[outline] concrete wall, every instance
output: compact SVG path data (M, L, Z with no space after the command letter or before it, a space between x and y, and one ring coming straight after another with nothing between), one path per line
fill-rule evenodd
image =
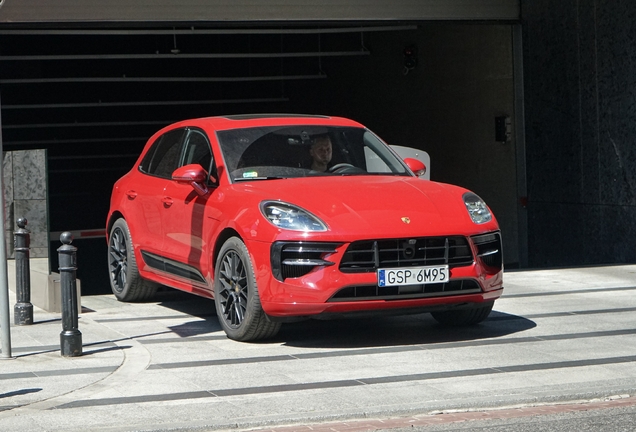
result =
M21 151L3 152L3 172L5 191L5 233L7 244L7 256L13 258L14 231L17 227L16 223L19 218L23 217L27 219L27 228L30 232L30 256L34 258L43 258L48 257L49 244L48 205L46 158L46 150L29 150Z
M519 263L519 241L518 218L516 140L504 144L495 142L495 117L505 115L514 118L514 85L512 53L512 29L510 25L457 24L427 23L410 32L388 32L380 34L366 34L363 43L372 52L368 58L323 60L322 67L329 77L310 89L290 82L286 87L293 101L308 101L294 106L293 111L337 115L354 118L369 127L390 144L419 148L428 152L431 158L431 179L456 184L472 190L482 197L494 211L503 231L505 262L512 267ZM405 74L403 49L408 46L417 46L418 66Z
M602 2L595 0L521 0L524 47L524 57L527 164L529 199L528 212L530 265L547 266L636 262L636 80L636 1Z

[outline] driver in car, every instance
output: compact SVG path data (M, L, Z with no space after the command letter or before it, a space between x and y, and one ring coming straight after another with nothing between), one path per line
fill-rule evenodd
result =
M315 171L325 172L328 168L328 165L332 158L332 144L328 135L322 135L315 138L312 143L309 152L312 159L311 169Z

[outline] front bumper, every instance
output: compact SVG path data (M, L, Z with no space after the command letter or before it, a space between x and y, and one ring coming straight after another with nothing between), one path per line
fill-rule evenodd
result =
M377 277L375 272L358 273L345 273L339 270L338 265L326 266L318 266L308 273L299 277L290 277L280 281L272 273L270 256L272 244L258 241L248 241L247 245L255 268L256 280L263 311L273 317L306 317L324 314L341 314L358 313L366 311L426 311L445 310L460 307L476 307L483 303L491 302L500 297L503 291L503 269L490 267L480 259L477 246L471 244L477 258L470 264L450 269L451 281L467 281L472 288L464 292L454 291L447 293L411 293L399 296L390 295L382 296L381 288L377 286ZM349 287L377 287L375 298L362 297L358 299L336 299L336 294ZM338 264L348 245L343 243L333 254L325 258Z

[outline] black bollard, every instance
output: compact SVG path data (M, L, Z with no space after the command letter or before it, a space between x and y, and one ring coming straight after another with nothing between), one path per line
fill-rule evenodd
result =
M60 236L60 241L64 244L58 249L60 280L62 299L62 318L63 330L60 335L61 351L62 356L70 357L82 355L82 335L78 328L78 307L76 273L77 267L76 254L77 248L71 245L73 238L71 232L63 232Z
M14 240L16 279L16 292L17 302L14 307L14 323L17 325L29 325L33 324L33 306L30 301L31 294L30 273L30 250L30 231L26 228L27 222L27 218L19 218L17 222L18 228L14 234Z

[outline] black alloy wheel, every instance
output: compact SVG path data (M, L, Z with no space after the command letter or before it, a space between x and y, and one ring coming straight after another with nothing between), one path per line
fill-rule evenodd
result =
M237 328L244 322L248 298L248 287L245 267L241 259L236 251L231 250L224 255L221 265L222 270L219 276L220 282L223 287L220 291L223 308L223 316L227 324L233 328Z
M111 232L109 244L109 263L111 279L111 285L114 291L120 294L126 285L128 268L128 257L126 241L122 229L116 226Z
M245 244L238 237L231 237L223 245L219 253L215 271L215 304L220 323L229 338L240 341L250 341L267 338L274 336L280 328L281 324L270 319L263 310L260 301L252 264Z
M149 299L155 294L157 287L155 283L142 279L139 274L132 245L130 232L126 222L123 218L119 218L113 225L110 232L108 246L108 256L110 280L111 289L116 298L121 301L140 301Z

